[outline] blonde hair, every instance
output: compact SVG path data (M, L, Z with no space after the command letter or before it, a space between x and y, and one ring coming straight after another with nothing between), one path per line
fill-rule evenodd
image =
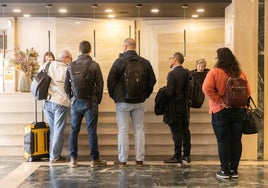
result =
M203 58L201 58L196 61L196 66L199 64L203 64L205 68L207 64L207 63L205 59Z

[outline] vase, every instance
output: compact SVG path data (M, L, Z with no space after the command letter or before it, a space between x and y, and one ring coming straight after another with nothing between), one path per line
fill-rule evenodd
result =
M31 76L27 75L25 72L21 71L18 84L18 90L21 92L30 92L30 88L32 80L31 81Z

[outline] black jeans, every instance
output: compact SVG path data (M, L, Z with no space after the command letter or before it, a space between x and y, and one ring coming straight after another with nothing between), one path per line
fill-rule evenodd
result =
M188 117L189 110L188 112L189 108L184 104L176 104L175 110L176 112L176 123L169 124L170 129L172 134L172 138L174 143L174 156L176 159L180 159L182 155L182 145L183 147L183 156L190 156L191 146L191 137L189 127L189 115Z
M229 172L229 170L237 170L241 156L242 150L242 145L241 141L242 133L243 119L244 121L246 117L246 113L245 109L241 108L226 108L212 115L212 123L215 135L216 135L218 146L218 152L221 165L221 169L225 172Z

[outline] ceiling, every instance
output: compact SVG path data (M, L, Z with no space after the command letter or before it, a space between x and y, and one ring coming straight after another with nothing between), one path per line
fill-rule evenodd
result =
M25 14L29 14L33 17L68 17L91 18L107 18L108 13L104 13L106 8L113 9L113 14L119 19L138 17L185 17L191 17L192 14L198 14L200 18L224 17L225 11L225 7L231 3L231 0L142 0L94 0L96 1L88 0L0 0L0 15L8 17L21 17ZM62 14L57 11L61 8L67 8L67 13ZM159 13L151 13L151 9L155 8L159 9ZM198 8L202 8L206 11L202 13L195 12ZM12 9L21 9L21 13L14 13ZM189 5L185 10L181 6L185 4ZM92 5L97 5L97 8L93 8ZM139 4L140 8L135 7Z

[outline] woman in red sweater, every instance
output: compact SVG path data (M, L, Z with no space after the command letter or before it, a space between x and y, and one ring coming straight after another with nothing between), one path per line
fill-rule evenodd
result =
M213 69L209 71L204 81L202 90L209 100L209 111L212 115L212 123L213 127L217 140L219 157L221 165L221 169L216 173L216 177L223 179L234 178L238 178L238 167L241 156L242 150L242 145L241 141L243 120L244 121L246 117L246 111L244 106L234 108L226 105L223 101L222 97L224 94L227 80L230 76L235 77L240 77L247 81L248 98L250 95L250 88L247 79L245 75L240 68L239 63L229 48L224 47L217 50L217 61Z

